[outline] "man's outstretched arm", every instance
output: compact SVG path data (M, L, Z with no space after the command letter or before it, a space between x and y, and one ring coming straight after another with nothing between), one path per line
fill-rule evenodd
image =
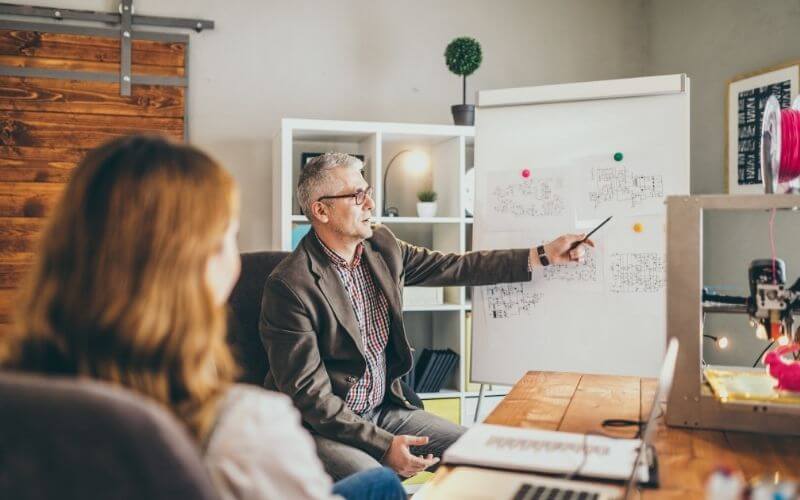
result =
M403 259L405 274L405 286L477 286L501 283L527 281L531 279L531 268L540 264L536 248L477 251L462 253L444 253L413 245L401 240L397 240ZM560 264L581 261L585 252L583 244L573 249L572 244L582 239L583 235L568 233L543 246L546 254L553 264ZM585 245L593 246L592 240L586 240Z

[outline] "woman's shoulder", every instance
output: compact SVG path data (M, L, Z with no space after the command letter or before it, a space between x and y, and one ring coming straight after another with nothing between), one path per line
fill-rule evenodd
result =
M283 417L299 420L299 412L295 409L291 400L288 396L256 386L244 384L233 384L226 392L221 402L220 415L220 424L227 420L237 420L248 415L252 418L263 417L274 419Z
M222 408L205 450L205 462L224 499L245 499L288 498L327 499L332 497L331 490L332 484L317 456L313 439L301 425L300 415L287 396L255 386L233 385L226 392L222 400Z
M300 415L287 396L255 386L236 384L229 387L221 400L217 419L206 444L206 454L210 455L231 453L238 448L243 449L262 443L265 439L273 440L288 436L296 437L304 433Z

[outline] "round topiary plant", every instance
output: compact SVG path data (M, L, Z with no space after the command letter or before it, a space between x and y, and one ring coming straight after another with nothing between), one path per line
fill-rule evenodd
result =
M451 41L446 48L445 55L446 64L451 72L462 77L463 85L462 104L466 104L466 77L472 74L479 68L482 61L482 54L481 47L478 41L469 37L460 37Z

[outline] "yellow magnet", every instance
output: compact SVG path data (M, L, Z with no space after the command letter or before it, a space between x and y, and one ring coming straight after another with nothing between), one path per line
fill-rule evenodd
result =
M643 232L644 228L642 224L637 222L633 226L633 231L637 233L639 233Z

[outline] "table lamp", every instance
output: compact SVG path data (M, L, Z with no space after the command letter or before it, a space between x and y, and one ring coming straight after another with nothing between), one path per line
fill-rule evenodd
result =
M395 154L388 163L383 176L383 192L382 215L390 217L398 216L398 210L394 207L386 208L387 186L388 175L391 168L396 159L406 153L410 153L405 163L405 167L416 173L421 173L428 167L429 163L428 155L422 151L409 149L404 149Z

